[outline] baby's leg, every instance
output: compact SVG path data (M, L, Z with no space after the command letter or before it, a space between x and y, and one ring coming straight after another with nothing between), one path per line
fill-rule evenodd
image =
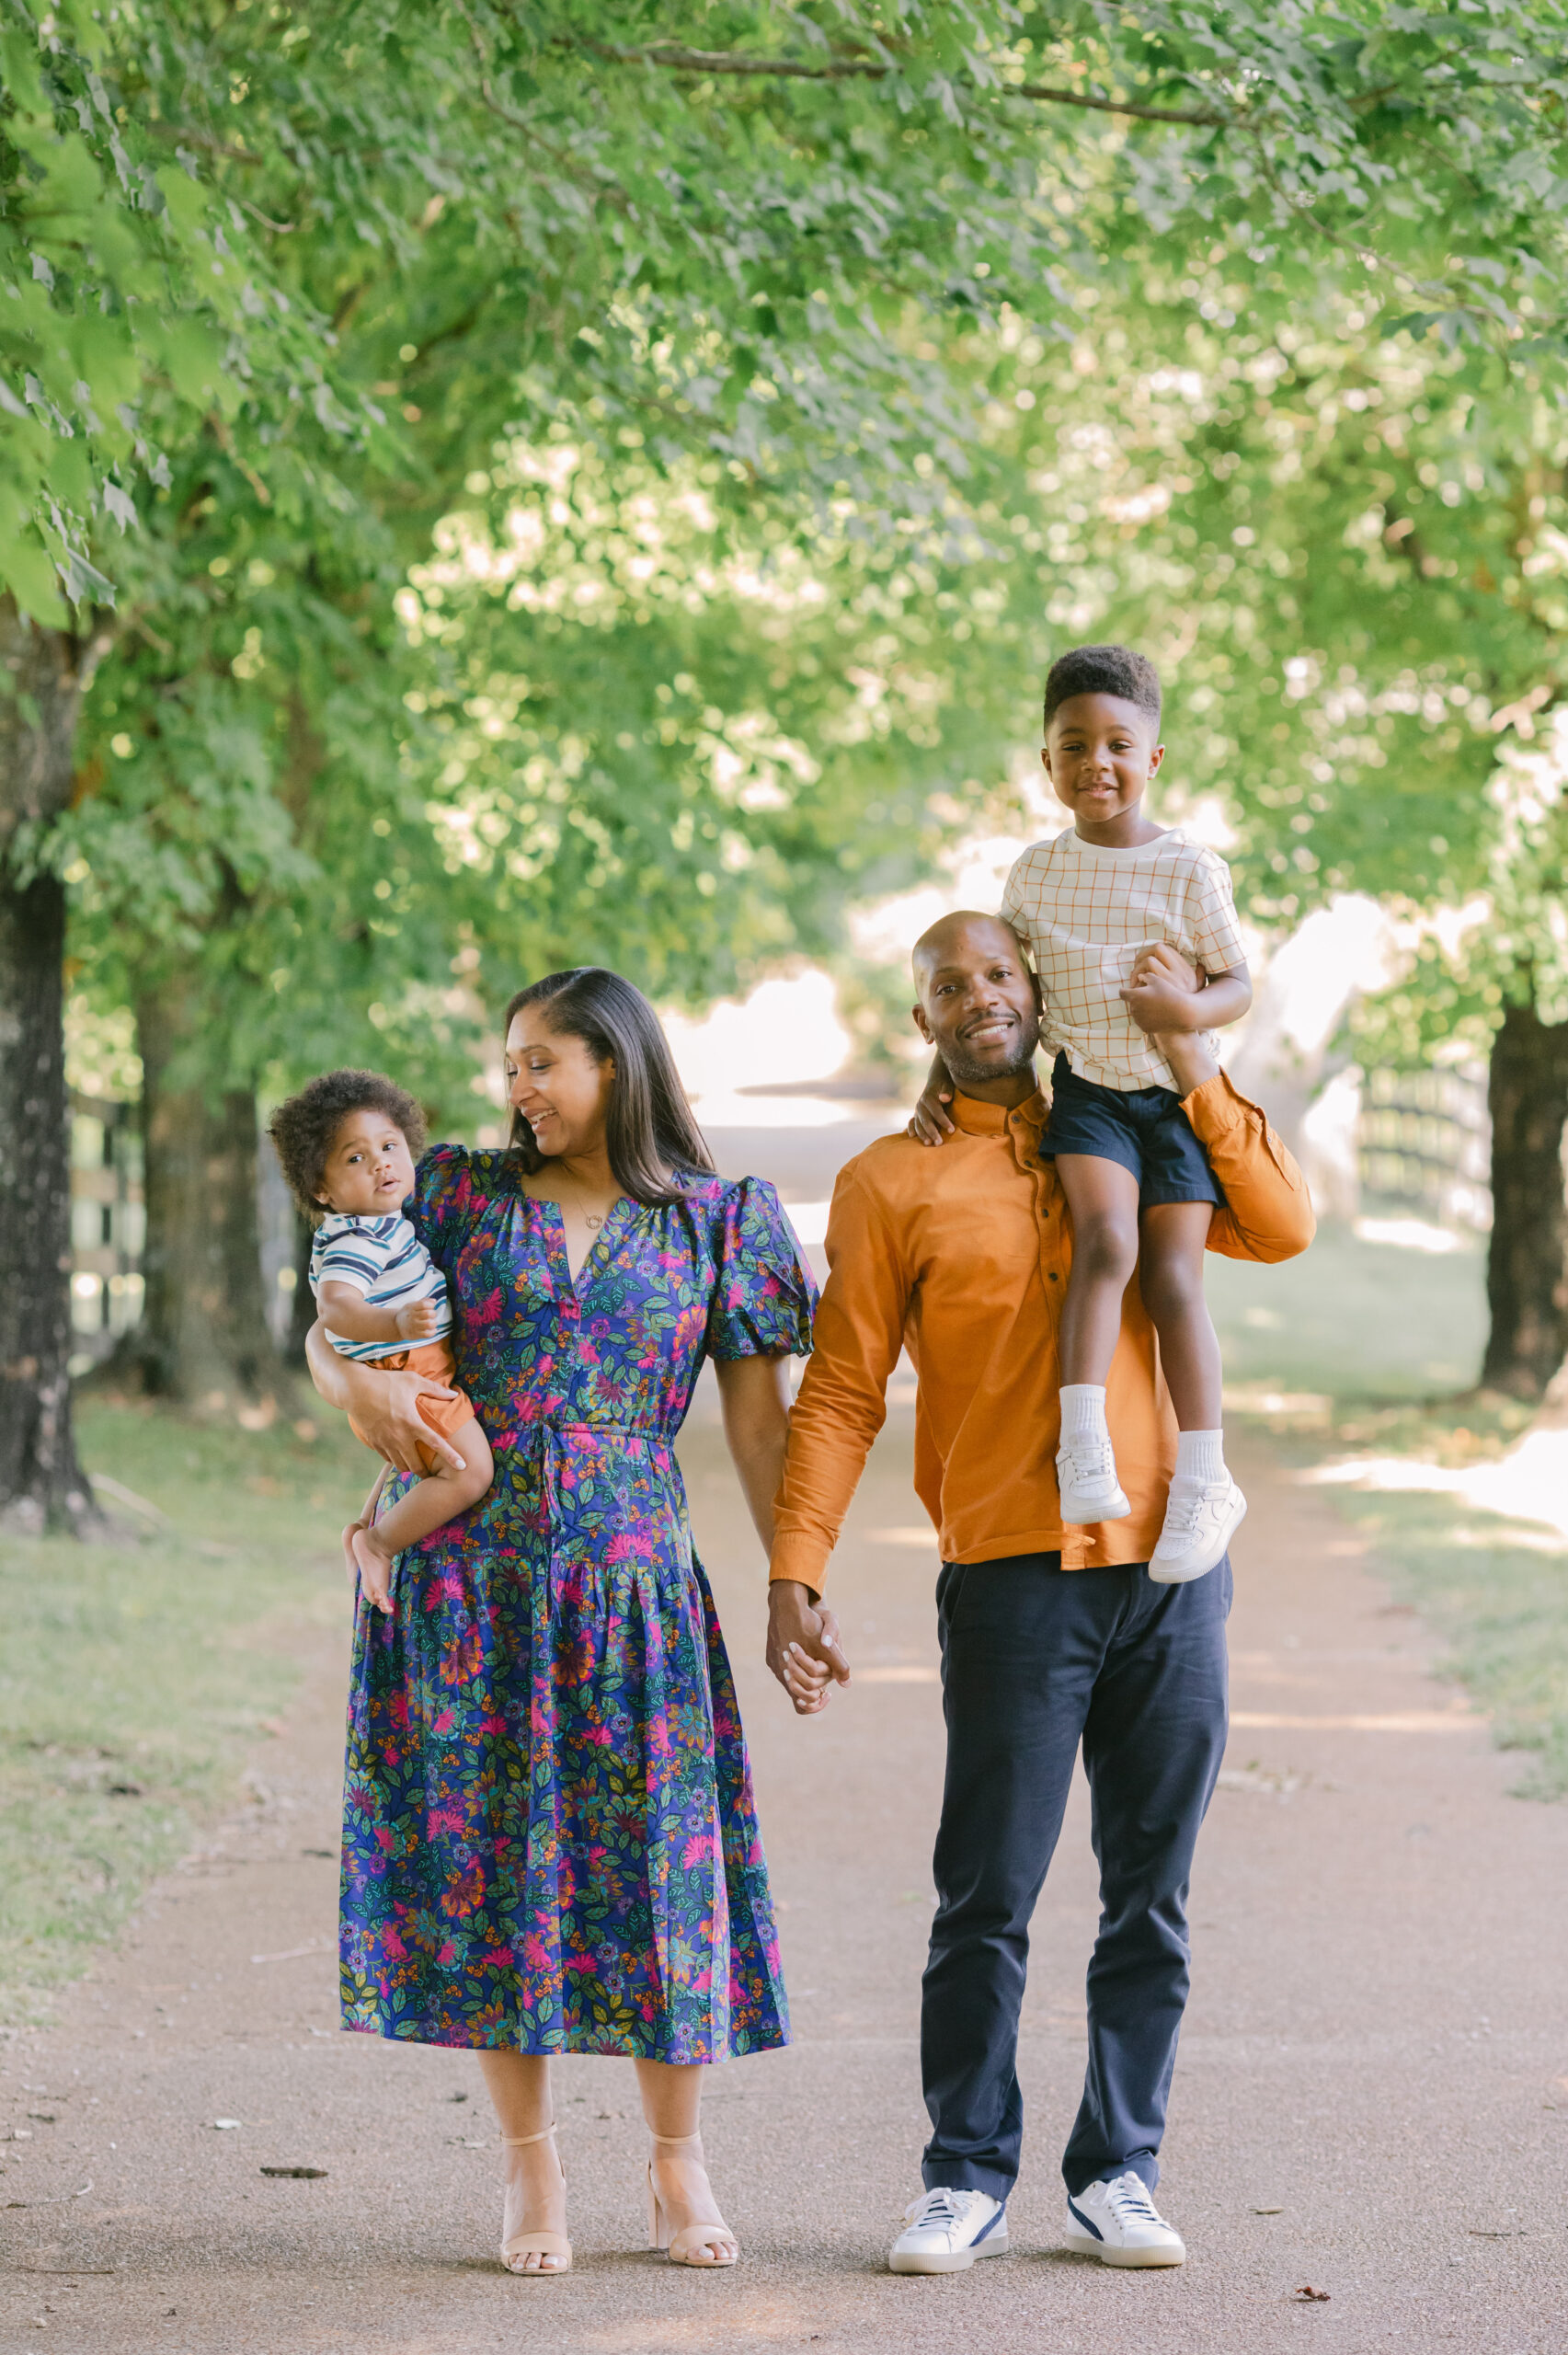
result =
M464 1511L488 1490L494 1475L490 1448L476 1418L443 1434L464 1458L462 1472L441 1461L371 1528L352 1530L350 1540L367 1600L385 1615L392 1611L390 1593L392 1566L398 1554Z
M1139 1180L1134 1173L1117 1163L1088 1155L1062 1154L1054 1160L1072 1217L1072 1254L1070 1276L1060 1315L1058 1339L1061 1381L1069 1385L1105 1384L1120 1329L1123 1295L1139 1259Z
M1205 1251L1214 1206L1207 1200L1151 1205L1141 1213L1140 1290L1145 1306L1160 1338L1162 1365L1181 1430L1218 1430L1221 1419L1221 1361L1218 1340L1205 1301L1203 1280Z

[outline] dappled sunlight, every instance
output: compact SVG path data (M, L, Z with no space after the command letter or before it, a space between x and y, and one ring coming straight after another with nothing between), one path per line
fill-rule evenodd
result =
M1309 1484L1351 1486L1370 1490L1436 1492L1449 1495L1473 1510L1554 1531L1568 1549L1568 1429L1533 1430L1500 1462L1455 1468L1397 1455L1332 1461L1299 1473L1296 1477Z

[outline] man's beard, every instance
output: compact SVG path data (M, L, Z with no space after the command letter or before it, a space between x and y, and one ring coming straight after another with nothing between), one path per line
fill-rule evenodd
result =
M984 1062L966 1054L962 1042L956 1040L940 1050L950 1076L956 1083L981 1083L1019 1076L1029 1069L1039 1045L1038 1023L1029 1023L1021 1027L1014 1050L1003 1063Z

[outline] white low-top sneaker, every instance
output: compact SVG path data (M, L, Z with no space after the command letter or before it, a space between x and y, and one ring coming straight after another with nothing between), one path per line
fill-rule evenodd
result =
M1142 2268L1178 2266L1185 2262L1186 2251L1179 2234L1158 2213L1144 2182L1130 2170L1109 2182L1096 2181L1068 2200L1067 2240L1069 2246L1113 2267Z
M890 2271L905 2274L937 2274L967 2269L979 2258L1006 2253L1008 2243L1005 2205L979 2190L941 2187L925 2193L905 2211L906 2228L895 2242L889 2255Z
M1087 1525L1128 1516L1131 1507L1117 1479L1113 1450L1106 1441L1080 1437L1060 1446L1056 1458L1062 1522L1071 1525Z
M1150 1580L1162 1583L1185 1583L1203 1576L1218 1565L1246 1514L1248 1502L1228 1472L1222 1480L1198 1488L1173 1482L1161 1536L1148 1566Z

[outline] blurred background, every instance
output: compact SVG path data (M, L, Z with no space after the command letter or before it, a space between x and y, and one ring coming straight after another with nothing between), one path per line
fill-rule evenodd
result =
M993 905L1016 851L1063 821L1041 792L1038 703L1050 659L1086 638L1132 641L1161 667L1169 751L1155 809L1230 861L1258 993L1225 1054L1308 1169L1324 1227L1312 1254L1266 1281L1213 1269L1233 1413L1370 1524L1542 1795L1568 1782L1568 1487L1556 1383L1568 1346L1568 922L1563 904L1568 429L1562 400L1563 144L1539 10L1361 10L1356 32L1252 9L710 6L153 6L131 18L18 9L5 53L0 532L0 1505L6 1602L2 1971L24 2010L120 1915L291 1689L291 1630L341 1608L320 1572L364 1464L303 1380L305 1238L264 1138L271 1107L319 1068L372 1064L418 1091L438 1135L499 1141L498 1010L521 982L580 961L612 964L655 998L722 1166L773 1176L818 1265L833 1176L915 1093L907 951L941 909Z

